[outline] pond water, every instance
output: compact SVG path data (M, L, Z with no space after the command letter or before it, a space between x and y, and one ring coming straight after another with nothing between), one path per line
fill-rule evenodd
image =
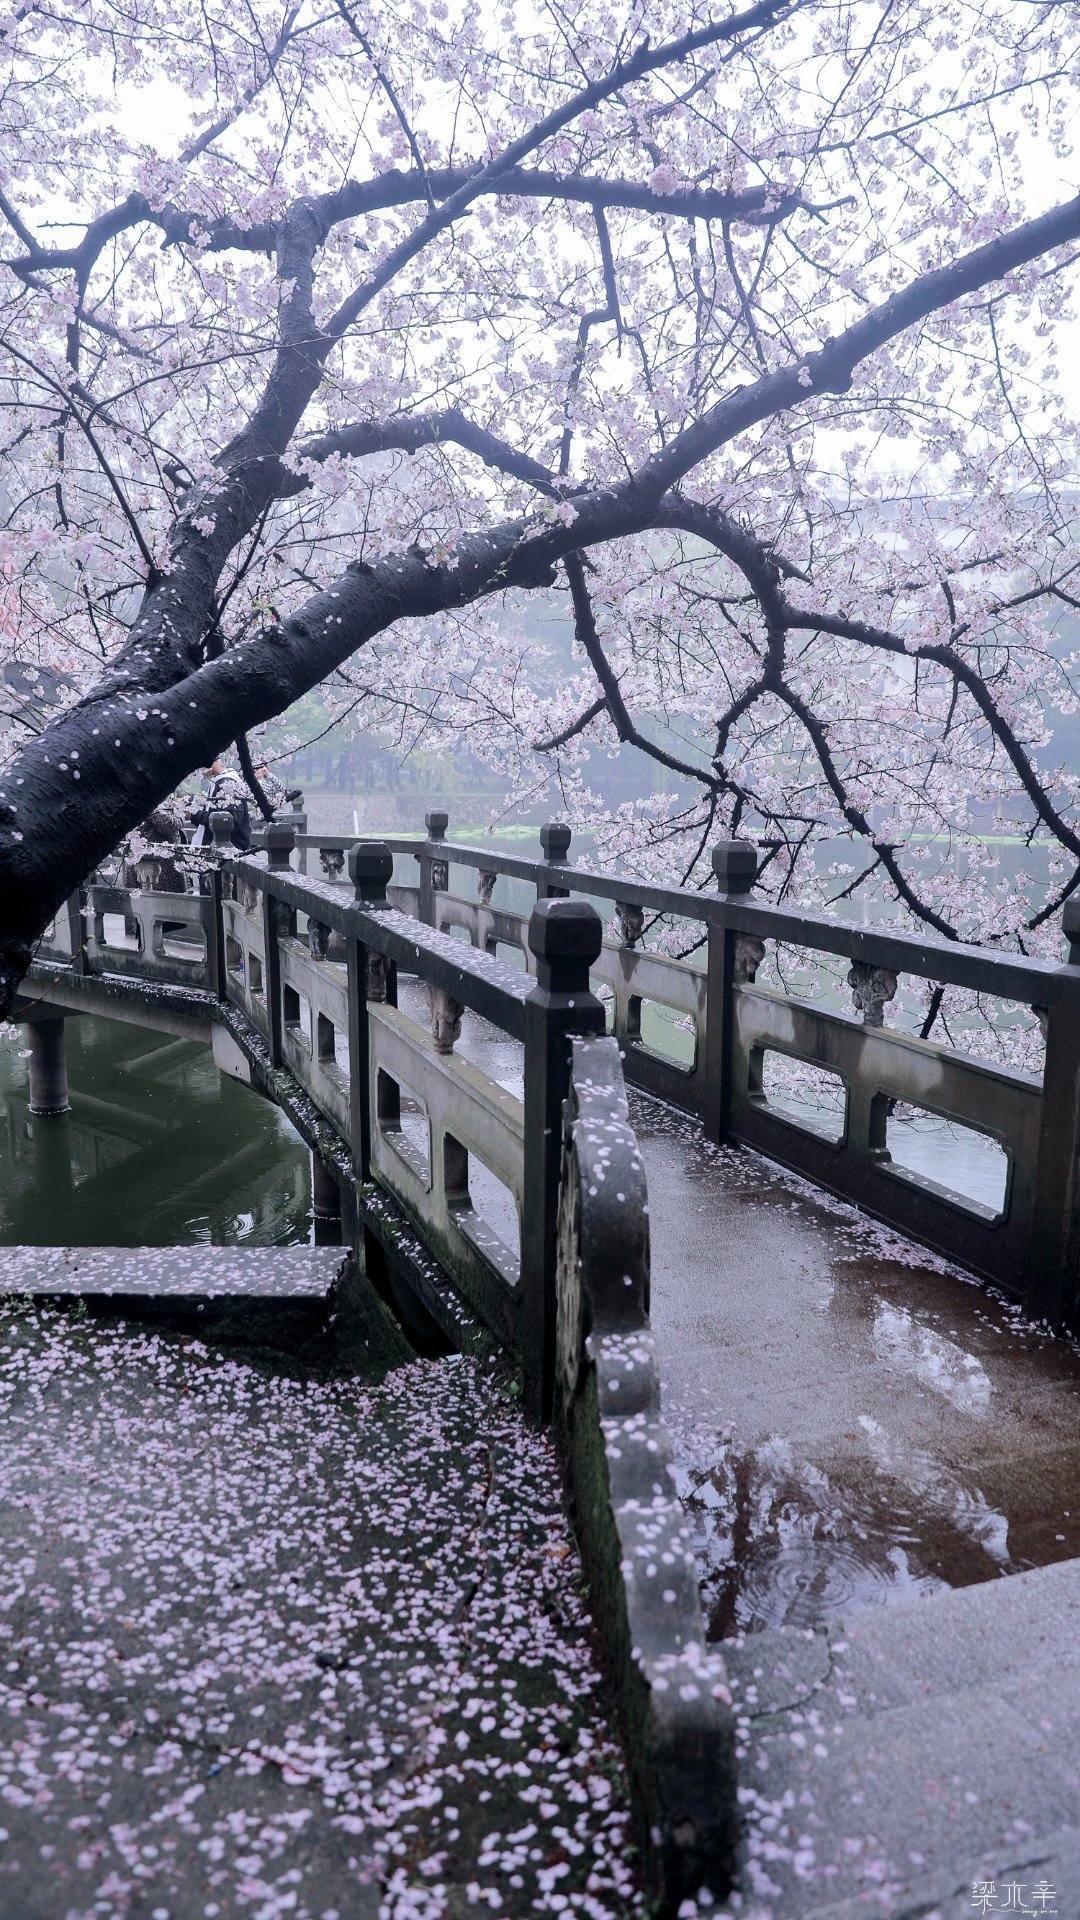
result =
M260 1096L219 1074L208 1046L81 1015L66 1021L72 1112L62 1117L30 1115L26 1080L25 1029L0 1040L0 1095L4 1116L0 1136L0 1243L50 1245L300 1245L313 1239L309 1153L283 1114Z

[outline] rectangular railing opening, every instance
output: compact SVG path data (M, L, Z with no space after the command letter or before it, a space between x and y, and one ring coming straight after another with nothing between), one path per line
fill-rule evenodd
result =
M691 1073L697 1065L698 1050L696 1025L693 1017L661 1002L638 995L630 995L628 1003L626 1043Z
M998 1140L988 1133L918 1107L878 1095L878 1137L883 1131L886 1159L882 1163L891 1174L989 1221L1003 1218L1007 1210L1010 1180L1010 1157ZM947 1181L942 1178L942 1168L947 1168Z
M432 1181L430 1120L426 1107L411 1091L380 1067L377 1074L377 1124L386 1143L423 1185L426 1190L430 1190Z
M205 966L207 962L207 945L205 928L187 923L165 920L155 923L154 934L155 957L181 960L189 965Z
M349 1050L347 1029L338 1025L320 1010L316 1015L316 1056L323 1069L331 1069L347 1083L349 1075Z
M284 984L282 988L282 1020L284 1032L291 1037L309 1054L312 1049L312 1030L311 1005L307 998L291 985Z
M790 1056L772 1048L756 1047L751 1050L749 1065L749 1092L752 1100L784 1121L834 1145L840 1144L845 1137L847 1118L847 1088L839 1075L810 1062Z
M454 1136L447 1134L444 1141L444 1168L447 1200L458 1229L473 1248L480 1253L511 1287L517 1287L520 1278L521 1242L519 1214L513 1194L477 1154L469 1152Z
M496 937L489 937L485 949L489 956L497 959L501 965L517 972L525 973L528 969L528 961L525 949L517 940L503 939Z

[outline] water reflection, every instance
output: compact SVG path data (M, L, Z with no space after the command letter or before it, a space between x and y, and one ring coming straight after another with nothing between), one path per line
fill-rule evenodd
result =
M253 1092L218 1074L209 1048L118 1023L79 1016L66 1020L72 1111L68 1116L39 1118L29 1114L23 1036L0 1041L0 1089L4 1116L0 1134L0 1243L40 1245L307 1244L312 1236L308 1151L282 1114Z

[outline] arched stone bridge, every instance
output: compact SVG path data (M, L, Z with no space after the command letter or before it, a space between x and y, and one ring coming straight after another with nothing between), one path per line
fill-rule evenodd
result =
M700 1884L728 1888L739 1828L732 1685L756 1695L758 1671L705 1636L688 1520L678 1498L650 1320L650 1224L643 1151L631 1122L624 1082L683 1114L705 1142L746 1145L1002 1290L1044 1321L1076 1327L1080 1249L1080 952L1059 965L786 911L753 898L757 858L743 842L715 848L715 894L646 885L572 865L566 828L543 828L539 861L448 841L445 814L428 814L426 838L355 843L271 824L262 853L236 859L222 845L200 893L141 892L95 880L69 902L40 949L19 1010L31 1029L31 1100L39 1112L64 1104L62 1015L87 1010L212 1040L218 1064L284 1108L315 1154L323 1208L337 1207L357 1267L423 1346L500 1352L519 1375L528 1412L559 1433L576 1527L618 1704L653 1888L668 1910ZM1046 1035L1046 1068L1037 1080L887 1026L898 975L961 987L1037 1010ZM991 1204L890 1156L890 1119L899 1102L994 1141L1005 1176ZM772 942L848 962L849 1013L762 985L756 977ZM771 1654L767 1735L820 1685L815 1652L784 1641ZM778 1057L831 1078L833 1109L811 1109L774 1092L770 1063ZM690 957L679 960L642 944L647 924L680 923ZM665 1252L653 1204L653 1260Z

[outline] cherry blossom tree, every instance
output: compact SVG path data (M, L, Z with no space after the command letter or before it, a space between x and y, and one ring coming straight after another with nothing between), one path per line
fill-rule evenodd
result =
M1048 0L767 0L709 8L700 0L464 5L461 0L71 0L66 9L20 0L0 11L3 83L0 544L0 1003L8 1005L41 930L68 891L184 776L318 687L334 713L452 751L461 740L504 775L512 799L545 791L641 870L705 881L702 852L720 832L750 832L775 846L763 885L820 893L820 843L852 843L841 893L877 890L931 929L1037 943L1080 871L1075 778L1048 750L1055 718L1074 711L1074 681L1060 619L1076 609L1074 438L1066 379L1080 204L1068 132L1079 50L1075 8ZM666 793L605 814L587 774L605 752L640 753L659 765ZM995 818L1048 849L1037 903L999 886L982 843ZM573 621L573 666L555 675L530 610L540 600ZM938 832L970 849L964 880L925 850Z

